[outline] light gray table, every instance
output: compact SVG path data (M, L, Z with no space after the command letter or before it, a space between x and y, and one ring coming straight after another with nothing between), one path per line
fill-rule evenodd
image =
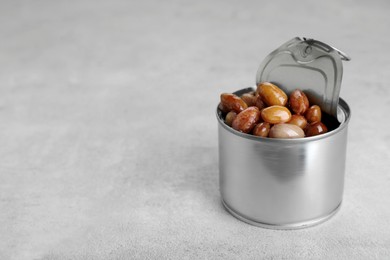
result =
M390 89L390 57L389 52L390 2L386 1L240 1L51 1L9 1L0 2L0 259L261 259L388 259L390 255L390 135L389 131ZM351 106L353 119L350 123L344 201L340 212L329 221L316 227L297 231L276 231L257 228L239 221L227 213L221 205L218 187L217 123L214 112L220 93L233 91L254 84L257 67L265 56L282 43L295 36L311 37L329 43L348 53L353 61L344 64L344 75L341 95Z

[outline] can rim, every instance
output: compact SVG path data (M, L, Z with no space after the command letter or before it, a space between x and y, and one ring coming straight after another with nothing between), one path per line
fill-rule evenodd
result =
M274 143L286 143L290 144L299 143L304 143L324 139L334 135L343 130L348 124L351 117L351 111L349 105L339 96L339 102L338 107L342 112L344 117L342 121L339 126L335 129L327 133L315 136L300 138L291 138L293 139L285 138L272 138L256 136L240 132L225 124L225 123L221 117L219 112L218 105L216 111L216 116L218 120L219 124L220 124L227 130L236 135L246 139L255 141L259 142ZM252 88L247 88L234 92L247 92L253 90Z

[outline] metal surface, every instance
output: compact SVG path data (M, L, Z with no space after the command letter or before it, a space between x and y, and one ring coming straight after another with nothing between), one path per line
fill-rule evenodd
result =
M343 52L325 43L316 40L296 37L284 44L268 55L259 67L256 78L256 84L267 81L275 84L280 87L288 94L297 88L303 90L308 96L310 103L319 105L324 112L336 116L343 69L342 64L342 60L350 60L349 56Z
M284 229L304 227L324 220L333 213L342 201L347 140L347 128L350 117L350 109L344 100L340 99L338 110L338 118L340 125L333 130L325 134L311 137L296 139L281 139L263 138L241 133L226 125L219 110L217 108L217 116L219 124L219 151L220 191L224 202L232 213L242 219L257 225ZM240 95L245 92L249 92L252 88L247 88L236 93Z

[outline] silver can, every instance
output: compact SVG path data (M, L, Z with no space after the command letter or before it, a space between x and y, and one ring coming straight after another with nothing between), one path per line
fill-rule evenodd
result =
M223 204L230 213L239 219L257 226L276 229L294 229L307 227L323 222L335 214L340 207L343 196L344 180L346 157L348 124L351 117L351 112L347 103L337 96L337 101L324 99L324 104L336 104L336 110L328 109L324 119L329 131L324 134L310 137L294 139L282 139L264 138L242 133L237 131L225 124L222 112L217 108L218 131L219 141L219 168L220 190ZM255 90L252 88L246 88L234 93L239 95ZM319 93L313 93L314 100Z
M345 101L340 99L338 110L338 116L340 124L336 129L321 135L297 139L277 139L256 137L236 131L224 123L221 113L217 110L219 138L219 156L220 190L223 203L230 213L242 220L251 224L263 227L279 229L291 229L307 227L325 221L337 212L342 202L346 156L348 123L351 115L349 107Z

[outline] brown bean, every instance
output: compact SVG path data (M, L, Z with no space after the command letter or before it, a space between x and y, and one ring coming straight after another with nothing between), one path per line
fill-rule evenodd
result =
M248 107L246 103L239 97L234 94L226 93L222 93L220 99L221 97L221 102L223 107L229 112L233 110L234 111L237 113L239 113Z
M271 106L263 109L261 112L261 116L264 121L267 122L271 124L275 124L288 122L291 118L291 113L286 107L280 106L274 105L276 106Z
M304 114L309 107L309 102L307 97L301 90L297 89L290 94L289 101L290 107L293 112L299 115L300 115Z
M253 95L249 93L246 93L242 95L241 98L247 105L248 107L253 106L255 106L257 98Z
M321 110L319 106L317 105L312 105L307 111L305 114L306 120L307 118L308 123L312 124L313 123L320 122L321 120Z
M232 123L235 118L236 118L237 114L236 112L232 111L231 111L228 113L227 114L225 118L225 123L230 126L232 126Z
M291 124L276 124L271 128L269 133L269 137L274 138L303 138L305 135L303 130L299 127L295 125Z
M236 116L232 123L232 127L236 130L245 133L249 133L258 122L260 117L260 110L256 107L249 107L240 113Z
M301 115L298 115L294 114L288 122L290 124L296 125L303 129L305 129L307 125L307 121L305 117Z
M270 124L266 122L264 122L257 124L253 129L252 133L256 136L267 137L269 133L271 125L272 124Z
M281 106L285 106L287 102L288 98L285 92L275 85L271 83L267 82L263 82L258 85L256 92L261 96L264 103L269 106L277 105Z
M230 111L221 103L219 103L218 108L219 109L224 113L228 113Z
M315 122L317 123L310 124L307 128L305 132L306 134L306 136L314 136L322 134L327 132L328 130L326 126L326 125L321 122Z
M259 95L257 95L256 99L255 106L258 107L260 111L266 107L265 103L263 102L261 96Z

